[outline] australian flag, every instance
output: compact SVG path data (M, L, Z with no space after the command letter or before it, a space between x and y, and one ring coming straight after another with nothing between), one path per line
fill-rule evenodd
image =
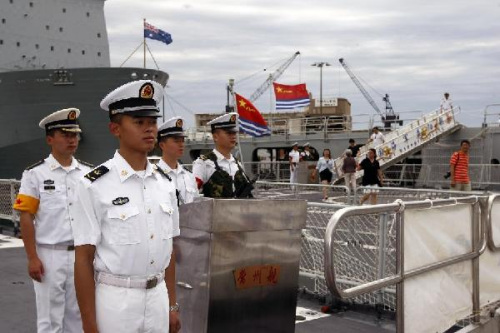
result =
M147 38L160 41L168 45L169 44L173 42L172 38L170 34L146 22L144 24L144 37Z

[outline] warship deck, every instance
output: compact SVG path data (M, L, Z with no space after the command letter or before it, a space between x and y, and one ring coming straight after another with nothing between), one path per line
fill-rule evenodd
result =
M35 296L32 283L26 271L26 258L21 240L10 236L0 234L0 260L2 267L0 273L0 331L12 333L27 333L36 331L36 319ZM394 322L387 319L378 319L375 314L367 314L351 311L345 311L335 314L324 314L320 312L321 305L319 301L306 296L298 298L297 318L302 319L297 321L295 333L324 332L337 332L378 333L395 332Z

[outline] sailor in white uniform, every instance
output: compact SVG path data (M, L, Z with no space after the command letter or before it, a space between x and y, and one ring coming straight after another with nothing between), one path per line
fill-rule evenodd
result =
M298 150L298 144L299 143L295 142L292 147L292 149L289 153L290 171L290 183L293 184L298 182L298 168L300 160L300 153Z
M119 148L112 158L85 175L81 180L77 190L76 219L73 229L76 249L75 280L78 301L82 315L83 329L87 332L114 333L141 332L178 332L180 325L175 290L175 254L173 250L173 237L180 235L176 192L175 185L170 177L158 171L147 159L147 153L154 148L157 137L157 118L159 114L158 104L163 96L163 87L154 81L138 80L124 85L114 90L103 99L100 106L110 114L109 130L119 141Z
M314 157L311 152L310 149L310 143L308 142L303 146L304 150L304 151L300 153L301 159L301 160L306 161L314 161Z
M73 108L58 111L44 118L38 125L46 131L46 140L51 149L51 154L45 159L28 168L23 173L20 190L13 207L20 212L21 231L28 259L28 272L34 283L37 313L37 332L82 332L82 324L75 293L74 278L74 261L75 256L72 230L72 226L77 215L74 209L77 180L90 170L90 165L73 157L78 146L80 129L78 122L80 110Z
M453 103L451 98L449 96L451 95L447 92L443 94L445 95L444 96L441 101L440 106L440 112L442 113L447 111L453 109Z
M253 187L240 162L233 156L231 152L235 147L237 143L238 121L238 113L227 113L206 123L211 126L212 134L215 144L215 149L207 155L200 156L193 164L193 171L198 187L205 197L218 198L247 198L252 197L251 192Z
M196 197L199 197L197 186L194 175L179 163L179 159L183 156L185 144L185 136L183 128L184 121L182 117L173 117L161 124L158 129L158 143L162 151L162 157L157 165L159 169L171 177L178 191L178 199L180 204L193 202Z

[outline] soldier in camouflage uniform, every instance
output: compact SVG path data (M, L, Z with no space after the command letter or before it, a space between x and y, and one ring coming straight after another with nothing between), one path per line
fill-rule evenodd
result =
M232 149L236 146L238 128L237 123L238 117L238 113L229 113L212 120L207 124L211 126L215 147L209 154L200 156L193 164L193 173L195 176L198 187L205 197L220 198L247 198L251 197L252 184L242 168L241 164L231 153Z

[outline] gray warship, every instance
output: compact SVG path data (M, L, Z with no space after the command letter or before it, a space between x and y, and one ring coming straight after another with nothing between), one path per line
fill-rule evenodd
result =
M1 178L20 178L22 171L29 165L44 158L47 154L44 132L37 127L38 122L46 115L61 108L76 107L82 111L81 124L83 131L77 157L90 163L97 164L107 159L117 144L107 132L107 114L99 109L99 103L106 94L117 86L136 79L152 79L164 85L168 79L168 74L157 70L125 67L115 68L110 66L109 46L104 13L104 0L91 0L87 1L71 0L62 2L54 0L38 1L23 1L5 0L0 3L0 113L0 174Z

